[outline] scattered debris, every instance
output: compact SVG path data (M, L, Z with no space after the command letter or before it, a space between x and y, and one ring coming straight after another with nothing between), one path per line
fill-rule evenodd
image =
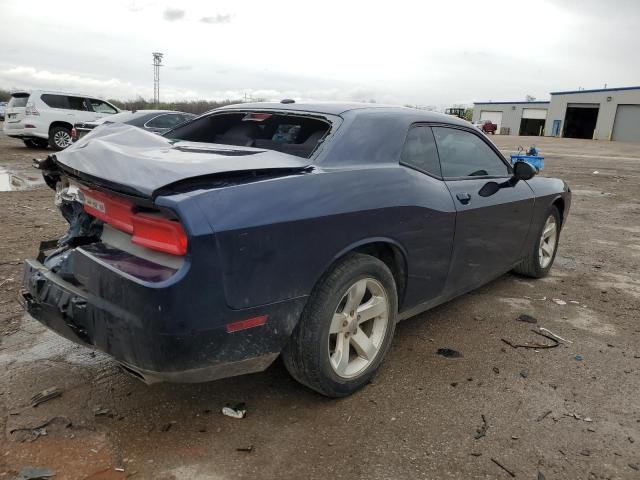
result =
M545 332L549 334L557 339L566 343L574 343L571 341L567 340L552 332L546 328L542 327L540 327L539 330Z
M595 170L597 171L593 171L593 174L599 174L599 171Z
M500 372L499 368L494 366L492 369L495 374L499 374Z
M455 388L458 384L457 382L452 382L450 385L450 386Z
M459 352L455 350L448 348L441 348L437 350L437 354L448 358L458 358L464 356Z
M56 475L54 470L38 467L24 467L20 472L16 480L45 480L50 478Z
M633 444L635 441L633 437L629 436L628 437L628 441Z
M114 416L110 409L97 405L93 410L94 416L109 416L111 419Z
M552 301L558 305L566 305L567 303L567 302L561 299L557 298L553 298Z
M537 323L537 319L534 317L530 315L526 314L522 314L517 317L517 320L523 322L528 323L535 324Z
M574 304L578 304L579 306L580 302L578 301L572 300L568 303Z
M518 440L519 438L518 436L512 435L511 438L513 440Z
M539 422L543 420L549 415L552 413L552 410L549 410L545 412L536 419L537 422Z
M638 464L628 463L628 466L632 469L636 471L640 471L640 466Z
M163 432L167 432L171 429L173 425L177 423L176 421L172 421L168 423L161 426L160 431Z
M578 354L578 355L575 356L575 360L580 361L584 360L583 359L583 356Z
M502 341L511 347L517 349L517 348L538 349L546 349L553 348L559 346L559 341L555 338L539 331L532 329L531 331L536 334L546 338L553 341L554 343L550 345L548 344L515 344L505 338L501 338L501 342Z
M123 472L126 470L122 467L115 467L114 470L118 472Z
M254 449L254 445L248 445L250 446L236 448L236 451L241 452L251 453Z
M68 428L72 426L72 422L66 417L62 416L54 416L41 424L31 427L21 427L15 428L9 431L10 435L17 432L24 432L28 434L20 441L25 441L32 442L36 440L41 436L47 435L46 427L47 427L58 420L62 420L64 428Z
M14 280L14 278L7 278L3 280L0 283L0 287L4 285L6 283L15 281Z
M35 395L31 399L31 404L34 408L41 404L58 397L62 395L62 390L57 387L51 387L44 390Z
M528 369L525 368L520 371L520 376L523 378L527 378L529 374L529 373Z
M481 426L476 430L476 433L473 437L477 440L485 436L489 427L489 426L483 413L481 416L482 422Z
M233 418L240 419L245 418L247 412L246 408L245 403L242 402L232 407L227 406L222 409L222 414Z
M494 458L490 458L491 461L503 470L513 478L517 477L516 476L515 473L506 467Z
M581 451L580 454L584 456L589 456L591 455L591 451L587 449L585 449Z
M593 421L590 417L586 417L585 416L584 421L589 423L593 422Z
M478 452L472 452L469 454L475 457L478 457L482 456L482 453Z

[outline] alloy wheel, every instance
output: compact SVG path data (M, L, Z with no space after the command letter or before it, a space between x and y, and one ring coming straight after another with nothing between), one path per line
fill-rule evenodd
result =
M374 361L381 349L389 323L389 301L387 293L381 283L372 278L365 278L357 281L349 287L339 303L332 318L329 333L329 344L328 353L331 366L336 374L343 378L352 378L360 374Z
M557 243L557 222L554 215L550 215L547 219L543 228L539 246L539 257L540 267L544 269L549 266L553 258Z
M72 139L69 133L65 131L59 131L55 132L54 137L54 142L57 147L63 149L67 147L72 143Z

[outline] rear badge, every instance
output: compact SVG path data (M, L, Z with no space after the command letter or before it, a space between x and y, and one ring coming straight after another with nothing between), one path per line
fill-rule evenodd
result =
M106 211L105 205L103 202L93 198L85 194L84 199L84 204L87 206L104 214Z

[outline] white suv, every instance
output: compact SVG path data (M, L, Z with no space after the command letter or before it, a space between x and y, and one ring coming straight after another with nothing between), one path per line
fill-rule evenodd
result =
M118 108L103 100L79 94L37 90L30 92L21 91L12 93L11 98L6 108L3 130L10 137L22 139L27 147L34 148L44 148L49 145L56 150L61 150L72 144L71 131L75 123L91 122L108 115L118 113Z

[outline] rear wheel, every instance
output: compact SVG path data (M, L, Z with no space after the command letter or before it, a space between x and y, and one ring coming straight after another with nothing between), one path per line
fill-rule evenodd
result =
M49 134L49 145L55 150L62 150L68 147L72 142L71 131L67 127L52 127Z
M538 238L533 250L514 270L517 273L534 278L541 278L547 276L554 262L559 241L561 221L560 213L556 206L552 206L549 210L544 223L538 233Z
M375 374L390 344L395 329L397 306L397 293L392 273L383 262L372 256L360 254L352 254L339 261L319 282L312 293L290 342L283 352L285 366L292 376L301 383L329 397L341 397L353 393L368 383Z
M23 140L24 144L29 148L46 148L48 145L48 141L44 139L36 138L29 138Z

